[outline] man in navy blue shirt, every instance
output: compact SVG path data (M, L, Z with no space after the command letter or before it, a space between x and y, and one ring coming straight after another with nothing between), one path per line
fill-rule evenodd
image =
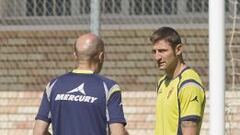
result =
M78 63L77 68L70 72L60 76L50 81L45 89L39 110L36 116L36 120L33 132L34 135L49 135L48 129L51 122L52 123L53 135L109 135L107 134L116 135L124 135L128 134L125 128L126 122L123 111L121 95L121 90L118 84L114 81L99 75L98 74L101 70L104 59L104 44L101 38L93 34L89 33L79 37L74 45L74 54Z

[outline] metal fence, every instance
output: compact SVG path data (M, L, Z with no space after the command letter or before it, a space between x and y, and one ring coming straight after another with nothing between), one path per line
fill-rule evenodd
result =
M101 3L102 20L103 24L157 24L162 23L169 24L207 24L208 10L208 0L102 0ZM1 0L0 6L1 8L0 14L1 18L1 25L39 25L46 24L44 25L67 24L89 24L90 4L90 0ZM231 8L227 8L228 11Z
M123 24L170 24L177 25L181 24L190 26L196 24L203 24L207 25L208 21L208 0L101 0L102 24L110 25ZM0 24L5 26L14 25L20 26L23 25L53 25L62 24L66 25L81 24L89 24L90 4L91 0L0 0L0 15L1 19ZM231 4L231 0L226 0L226 12L230 16L233 9L233 4ZM240 6L237 4L237 14L240 14ZM226 22L230 24L230 19L227 15Z

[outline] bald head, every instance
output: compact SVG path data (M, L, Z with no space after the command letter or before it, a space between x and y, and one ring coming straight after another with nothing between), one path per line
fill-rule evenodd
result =
M76 41L76 42L74 45L74 52L76 57L78 61L78 69L88 69L94 71L94 73L99 73L101 70L103 64L104 58L104 43L101 38L91 33L89 33L87 34L81 35Z
M80 60L90 60L92 59L100 53L104 51L104 44L101 38L92 33L88 33L88 34L81 35L77 40L74 47L76 56Z

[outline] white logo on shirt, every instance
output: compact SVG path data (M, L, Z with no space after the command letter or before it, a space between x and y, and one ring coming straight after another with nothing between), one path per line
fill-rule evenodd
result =
M82 84L75 88L67 92L67 94L57 94L55 98L55 101L69 101L82 102L93 103L99 98L91 96L87 96L84 89L84 83L82 83ZM75 92L79 92L81 93L80 95L72 94L73 93L77 93Z
M82 84L72 90L71 90L66 93L70 93L79 92L84 95L86 95L84 88L84 83L82 83Z

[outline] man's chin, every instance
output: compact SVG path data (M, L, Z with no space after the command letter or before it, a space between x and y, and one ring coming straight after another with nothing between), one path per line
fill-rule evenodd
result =
M157 67L161 70L165 70L166 69L165 66L159 66Z

